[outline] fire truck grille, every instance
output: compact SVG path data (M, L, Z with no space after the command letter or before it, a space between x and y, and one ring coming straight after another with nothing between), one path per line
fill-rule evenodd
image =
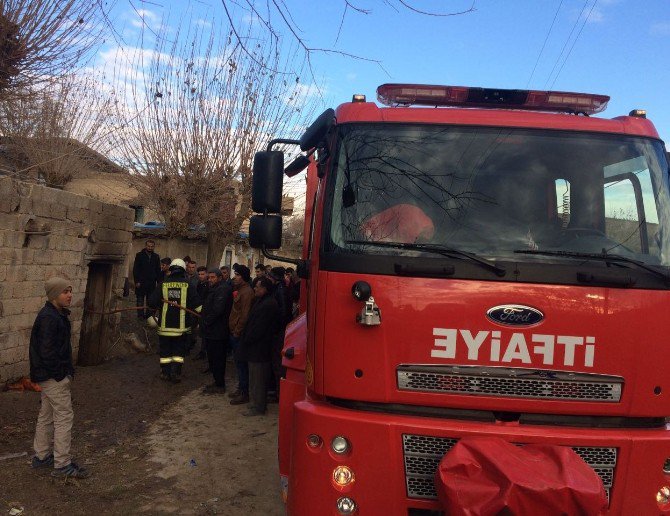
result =
M463 366L442 366L400 365L397 370L398 389L406 391L416 391L514 398L530 398L552 400L610 402L619 402L621 398L623 378L611 376L518 368Z
M407 494L408 498L429 499L437 499L437 494L434 483L434 476L440 461L444 455L448 451L457 443L459 439L407 434L403 434L403 451ZM617 461L617 449L601 447L571 447L575 452L597 473L603 482L608 499L614 478L614 471Z

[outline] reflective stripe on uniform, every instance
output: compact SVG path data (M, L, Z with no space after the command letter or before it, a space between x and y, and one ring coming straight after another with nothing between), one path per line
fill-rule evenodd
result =
M161 314L160 322L158 330L158 334L161 335L161 330L165 330L165 322L169 305L167 303L163 302ZM163 282L162 289L162 299L168 299L168 291L167 284Z
M195 312L200 313L201 313L202 309L202 305L199 306L194 309Z
M157 334L161 336L180 336L191 330L186 328L186 311L180 308L176 308L179 312L179 327L175 328L166 326L166 321L169 308L171 304L164 302L162 308L160 322ZM176 301L176 299L170 296L169 291L179 288L180 292L179 304L184 305L186 304L188 289L188 283L180 281L174 282L164 282L162 285L162 300Z
M171 329L160 329L156 332L159 336L163 336L172 337L181 336L187 333L187 330Z
M181 304L185 306L187 302L188 285L186 282L181 288ZM179 322L180 328L186 329L186 310L182 309L178 309L180 310L180 318ZM190 326L188 329L190 330Z
M171 357L171 359L173 362L180 363L184 363L184 358L180 356L175 356Z
M168 364L173 362L173 357L161 357L160 360L160 364Z

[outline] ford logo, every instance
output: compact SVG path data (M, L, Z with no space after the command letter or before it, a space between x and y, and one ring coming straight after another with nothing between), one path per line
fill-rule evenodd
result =
M536 324L540 322L544 319L544 314L540 311L531 307L520 305L501 305L490 308L487 312L487 318L492 321L500 324L512 326L528 326Z

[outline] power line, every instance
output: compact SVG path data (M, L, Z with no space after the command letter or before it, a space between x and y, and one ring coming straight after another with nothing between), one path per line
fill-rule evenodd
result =
M550 89L553 87L561 72L571 54L573 49L583 30L595 7L598 0L594 0L594 2L580 29L580 30L573 42L571 47L555 77L551 85Z
M541 57L553 28L559 12L562 6L563 0L561 0L558 7L556 11L550 27L548 31L538 55L532 71L529 78L527 83L526 88L528 88L538 65Z
M589 0L585 0L582 9L573 26L554 64L544 85L544 89L547 89L548 84L566 49L578 24L581 19L584 12L588 4Z

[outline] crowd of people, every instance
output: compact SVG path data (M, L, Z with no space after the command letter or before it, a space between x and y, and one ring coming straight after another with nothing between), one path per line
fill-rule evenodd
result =
M257 263L253 279L249 267L241 264L211 268L200 266L188 256L181 259L160 258L154 250L155 242L148 240L144 249L136 255L133 271L139 318L154 318L158 333L161 371L160 377L167 382L176 383L180 381L185 356L196 351L195 359L207 359L213 382L202 390L208 394L221 394L227 392L233 405L249 404L245 416L265 415L267 403L278 399L280 379L282 375L281 352L286 325L296 316L300 292L299 280L293 268L272 267ZM226 363L230 355L234 363L236 383L234 389L226 385ZM197 350L198 336L201 344Z
M155 241L148 240L143 250L137 253L133 267L133 278L137 302L137 317L143 320L154 321L159 339L160 377L167 382L179 383L185 357L196 345L198 333L201 340L201 346L196 358L207 358L213 382L202 389L204 393L222 394L226 392L226 365L228 354L232 353L236 371L236 387L228 392L233 405L249 404L245 416L265 415L268 401L279 398L279 380L282 376L281 351L286 326L296 314L300 288L296 274L291 268L256 266L253 281L249 267L237 264L207 269L188 257L181 259L160 258L155 251ZM73 414L70 384L75 374L72 358L70 313L69 308L72 302L72 283L65 278L54 277L45 282L46 303L37 316L32 329L29 352L31 381L39 385L41 393L41 406L36 425L33 447L35 452L31 462L31 468L52 467L54 477L87 478L90 472L72 460L71 445Z

